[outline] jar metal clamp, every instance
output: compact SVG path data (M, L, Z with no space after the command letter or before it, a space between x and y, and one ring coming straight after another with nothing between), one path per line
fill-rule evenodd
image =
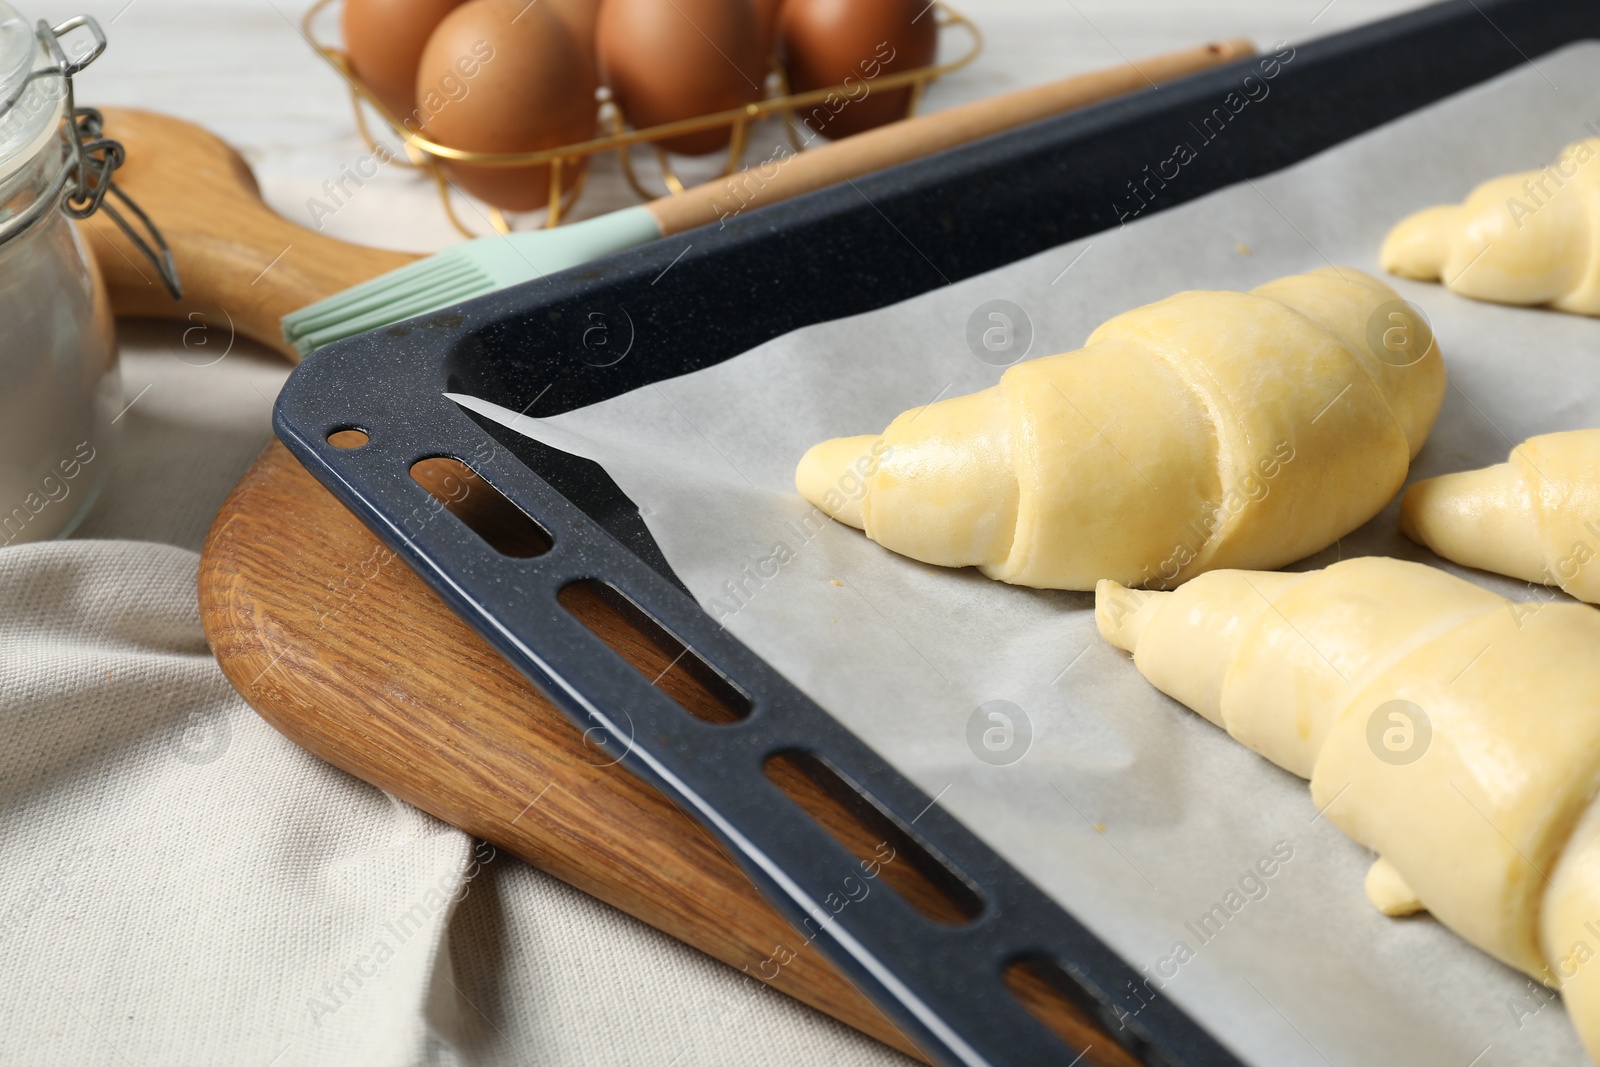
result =
M62 163L42 194L21 210L0 219L0 245L23 232L56 206L71 218L84 219L102 209L152 263L173 299L182 299L181 284L171 252L155 224L137 204L114 184L113 173L125 160L125 150L118 141L103 136L103 120L97 109L76 107L72 78L101 55L108 43L95 18L80 14L52 28L44 19L36 24L36 36L48 61L17 82L0 104L0 124L10 120L35 81L58 77L65 100L63 137L66 149ZM93 40L86 48L81 40L74 49L78 58L69 57L61 41L77 29L85 29ZM143 228L143 235L118 206L106 199L109 192Z

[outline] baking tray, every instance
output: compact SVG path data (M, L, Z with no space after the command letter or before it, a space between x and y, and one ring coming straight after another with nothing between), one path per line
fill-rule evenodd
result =
M961 1064L1066 1063L1073 1055L1006 990L1001 972L1016 959L1048 961L1061 987L1145 1063L1228 1065L1239 1061L1170 1001L1152 994L1141 975L700 609L675 578L634 507L599 468L467 415L442 394L463 392L536 417L548 416L720 362L801 326L871 310L1117 225L1132 183L1243 81L1254 59L985 140L328 347L304 363L285 386L275 410L276 431L301 462L554 703L703 824L787 916L936 1061ZM1285 166L1568 43L1600 35L1600 7L1591 0L1456 0L1302 45L1273 82L1274 107L1252 110L1250 136L1231 138L1228 150L1201 154L1141 212L1145 215ZM862 865L762 773L767 758L800 751L823 761L982 902L974 919L954 926L930 921L891 891L854 896ZM562 588L595 580L620 593L747 699L751 712L735 724L697 720L630 667L561 605ZM553 547L533 559L503 556L441 507L408 473L415 462L440 455L464 460L547 531ZM365 445L341 450L327 439L344 428L364 431Z

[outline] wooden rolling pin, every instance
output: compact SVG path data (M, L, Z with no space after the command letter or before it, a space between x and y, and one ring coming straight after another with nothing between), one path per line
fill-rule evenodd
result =
M85 222L86 240L106 278L114 311L121 316L183 319L197 313L213 324L225 315L237 332L297 360L299 355L280 336L280 317L422 257L342 242L282 219L264 204L250 168L235 151L214 135L177 118L132 109L104 108L105 136L122 141L128 157L115 180L159 226L171 249L185 292L185 301L172 301L149 265L110 221L98 215ZM731 211L759 207L1069 110L1188 75L1254 53L1252 43L1241 39L1196 47L1020 90L895 123L710 182L646 205L666 235L717 221Z

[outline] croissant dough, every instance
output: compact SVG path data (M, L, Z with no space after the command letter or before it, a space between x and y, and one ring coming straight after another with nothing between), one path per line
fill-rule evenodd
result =
M1401 506L1400 525L1404 534L1456 563L1557 587L1580 599L1600 604L1600 428L1537 436L1514 448L1507 462L1479 470L1450 474L1418 482L1407 491Z
M1309 781L1316 808L1343 832L1381 855L1367 879L1368 898L1388 915L1425 907L1469 942L1553 987L1561 987L1590 1057L1600 1059L1600 962L1588 962L1600 947L1600 780L1600 611L1571 603L1520 606L1461 579L1421 564L1369 556L1304 573L1212 571L1169 593L1134 591L1107 580L1096 589L1096 622L1104 638L1133 653L1135 665L1157 688L1192 708L1258 753Z
M1280 279L1245 293L1188 291L1117 316L1095 330L1082 350L1013 365L993 388L906 411L879 436L838 438L813 447L799 462L795 484L809 501L893 551L945 567L976 566L993 579L1037 587L1088 590L1101 578L1165 588L1205 570L1229 566L1276 567L1319 551L1374 516L1398 491L1438 412L1445 386L1444 364L1425 324L1383 282L1352 268L1326 268Z
M1431 207L1402 220L1388 235L1379 254L1383 270L1408 278L1444 282L1452 291L1480 300L1519 305L1544 305L1585 315L1600 315L1600 150L1600 137L1569 145L1555 163L1541 171L1512 174L1480 184L1462 204Z

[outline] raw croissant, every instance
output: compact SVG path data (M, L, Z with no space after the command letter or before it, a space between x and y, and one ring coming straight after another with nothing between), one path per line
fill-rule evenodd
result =
M1479 470L1444 475L1412 485L1401 502L1400 526L1404 534L1453 562L1557 587L1590 603L1600 603L1600 437L1600 430L1583 430L1533 437L1512 451L1508 462Z
M1519 605L1433 567L1383 558L1357 558L1307 573L1213 571L1170 593L1132 591L1107 581L1097 587L1096 620L1102 636L1127 651L1149 681L1273 762L1309 780L1314 803L1334 825L1380 855L1367 878L1368 898L1388 915L1426 908L1470 943L1566 994L1569 1011L1592 1058L1600 1055L1600 896L1600 670L1600 611L1574 603Z
M1600 162L1599 137L1569 145L1557 162L1543 170L1509 175L1480 184L1462 204L1431 207L1403 219L1388 235L1379 254L1383 270L1405 277L1429 281L1443 279L1449 289L1474 299L1520 305L1544 305L1585 315L1600 315Z
M896 552L936 565L980 567L991 578L1035 587L1089 590L1099 578L1164 588L1205 570L1232 566L1277 567L1319 551L1374 516L1397 492L1436 418L1445 386L1444 365L1425 323L1383 282L1352 268L1326 268L1280 279L1245 293L1189 291L1117 316L1095 330L1082 350L1013 365L993 388L906 411L880 435L832 439L810 449L798 464L796 488L821 510Z

